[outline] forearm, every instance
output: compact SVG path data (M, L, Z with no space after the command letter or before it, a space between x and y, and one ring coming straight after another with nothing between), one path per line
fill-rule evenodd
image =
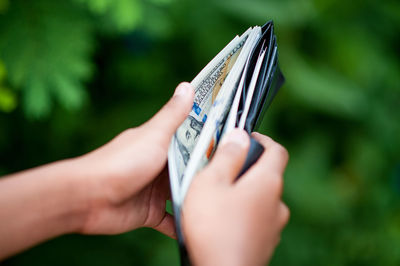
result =
M84 192L82 187L77 184L75 174L79 170L73 160L67 160L54 163L1 178L0 179L0 260L19 252L45 240L55 237L59 235L76 231L79 227L82 221L83 212L86 207L83 203L82 196Z

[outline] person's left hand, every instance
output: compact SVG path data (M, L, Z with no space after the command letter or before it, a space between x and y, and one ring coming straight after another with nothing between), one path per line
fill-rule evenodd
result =
M173 217L165 211L166 200L170 197L168 177L166 169L167 153L170 141L176 130L190 112L193 103L194 91L189 83L181 83L177 88L174 95L166 105L150 120L139 127L126 130L105 145L90 153L72 160L72 166L79 170L78 183L81 191L85 196L83 201L85 205L82 225L77 231L86 234L112 234L125 232L140 227L151 227L171 237L175 238L175 231Z

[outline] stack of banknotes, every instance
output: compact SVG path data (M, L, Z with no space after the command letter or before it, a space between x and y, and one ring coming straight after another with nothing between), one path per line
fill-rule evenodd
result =
M182 247L184 242L180 220L182 213L181 208L191 182L196 173L208 163L222 138L234 128L241 128L251 133L259 123L264 112L268 107L284 80L278 65L278 57L277 44L273 22L269 21L263 27L257 26L250 28L240 36L237 36L210 61L191 83L195 89L195 95L193 107L188 117L177 130L170 144L168 155L168 163L173 207L175 216L178 239Z

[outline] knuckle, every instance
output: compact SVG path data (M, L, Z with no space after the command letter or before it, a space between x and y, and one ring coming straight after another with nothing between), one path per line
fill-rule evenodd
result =
M214 164L221 165L225 167L223 168L231 168L239 162L242 157L243 153L243 149L238 145L234 144L229 144L225 145L221 146L223 147L219 147L213 159Z
M177 111L178 110L177 108L179 104L179 100L177 98L173 97L164 105L163 110L166 113L173 113Z
M243 148L239 145L231 143L224 145L221 147L220 148L220 154L221 158L223 156L228 162L237 160L243 152L244 148Z
M137 130L137 128L130 128L126 129L120 133L119 134L116 138L127 140L134 139L136 138Z
M241 167L244 162L245 155L244 148L240 147L238 146L240 145L232 144L228 144L220 148L215 157L214 164L216 166L218 173L223 174L226 176L227 174L231 174L237 170L237 168L241 168Z
M277 176L273 175L274 176L269 176L269 185L270 189L274 192L274 195L281 195L283 188L283 180L281 176Z
M289 156L289 154L286 148L280 144L275 142L273 146L273 150L275 154L276 153L279 157L280 158L287 160L288 160Z
M214 165L211 167L207 169L207 178L210 178L214 180L215 181L220 180L218 181L225 180L225 179L229 174L229 168L223 166L225 165L223 164L219 165Z
M130 128L126 129L120 133L120 135L128 137L133 136L131 135L135 134L136 130L136 128Z
M281 209L281 224L283 228L289 221L290 217L290 211L286 204L282 203L281 206L282 206Z
M275 141L269 136L258 133L259 136L263 138L265 142L267 142L272 143L270 142L275 143Z
M183 81L179 83L177 87L184 86L192 86L189 82L185 81Z

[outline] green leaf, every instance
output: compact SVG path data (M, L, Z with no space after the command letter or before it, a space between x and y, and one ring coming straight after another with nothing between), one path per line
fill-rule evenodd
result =
M54 78L58 85L58 90L54 91L55 95L60 102L68 109L72 110L76 109L83 104L83 103L87 97L85 90L78 84L72 83L71 80L62 75L56 75Z
M56 95L59 103L68 108L79 108L84 100L80 99L84 95L82 84L91 77L92 72L91 55L93 48L93 32L91 23L79 7L67 1L55 2L49 0L34 1L34 2L12 1L8 12L0 18L0 56L3 60L8 72L8 80L13 88L20 89L23 98L23 107L27 115L31 117L42 117L49 114Z
M24 90L23 102L25 110L27 116L36 119L41 118L49 113L51 109L52 105L50 97L51 97L49 91L50 88L45 85L47 84L39 78L34 78L29 82L29 86Z

